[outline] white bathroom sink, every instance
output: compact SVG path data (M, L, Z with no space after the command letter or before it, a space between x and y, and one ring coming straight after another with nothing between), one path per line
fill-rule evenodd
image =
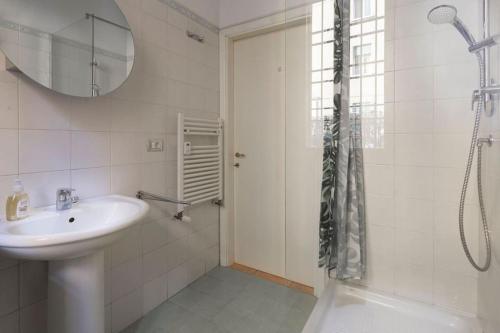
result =
M20 221L8 222L0 222L0 253L15 258L37 260L55 260L75 258L87 255L116 241L122 232L139 220L147 213L149 206L144 201L133 198L117 195L111 195L82 201L68 210L57 212L55 206L33 209L28 218Z

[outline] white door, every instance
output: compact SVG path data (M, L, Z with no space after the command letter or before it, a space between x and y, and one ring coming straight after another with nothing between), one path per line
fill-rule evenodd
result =
M310 41L306 24L237 41L234 44L234 112L235 116L234 137L235 151L245 156L234 156L235 169L235 259L237 263L286 278L290 280L312 286L315 266L314 236L318 231L320 199L322 148L315 145L311 136L312 125L309 97L311 74L309 68Z
M235 118L234 135L235 151L245 155L243 158L234 158L235 163L241 164L235 171L235 262L280 276L285 276L285 188L284 109L284 34L279 31L240 40L234 43L234 102Z

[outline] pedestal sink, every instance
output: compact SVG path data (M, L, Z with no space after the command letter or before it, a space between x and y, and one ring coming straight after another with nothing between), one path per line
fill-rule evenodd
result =
M120 238L126 229L144 217L149 208L148 204L138 199L115 195L111 195L82 201L69 210L59 211L53 206L33 210L30 217L21 221L0 223L0 253L13 258L33 260L49 260L48 313L48 333L104 333L104 248Z

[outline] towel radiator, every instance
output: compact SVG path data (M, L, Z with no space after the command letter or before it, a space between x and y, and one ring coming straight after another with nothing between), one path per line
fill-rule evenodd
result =
M223 125L221 119L213 120L185 117L182 113L178 113L178 170L177 197L181 200L187 201L194 205L209 201L219 204L223 201ZM179 204L177 208L178 213L182 212L186 206Z

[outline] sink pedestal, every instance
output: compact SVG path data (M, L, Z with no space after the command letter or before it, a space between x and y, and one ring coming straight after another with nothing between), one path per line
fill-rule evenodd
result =
M56 261L50 261L49 266L48 309L48 332L53 333L104 333L105 329L104 290L104 250L99 250L98 252L79 258Z

